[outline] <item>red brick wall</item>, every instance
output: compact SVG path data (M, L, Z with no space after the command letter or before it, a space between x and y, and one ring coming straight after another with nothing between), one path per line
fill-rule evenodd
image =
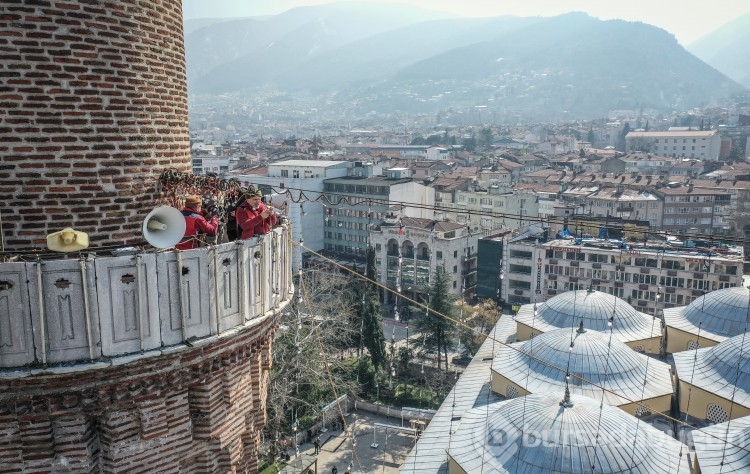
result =
M214 344L167 355L146 358L128 364L55 375L48 373L22 378L0 379L0 433L4 434L0 448L0 473L63 471L67 472L190 473L222 472L257 473L257 458L261 426L255 423L265 418L265 395L275 320L270 319Z
M91 246L131 244L142 241L140 227L142 219L158 203L157 178L164 167L190 168L185 64L181 0L3 0L0 4L0 204L5 250L44 248L46 235L68 226L90 233Z

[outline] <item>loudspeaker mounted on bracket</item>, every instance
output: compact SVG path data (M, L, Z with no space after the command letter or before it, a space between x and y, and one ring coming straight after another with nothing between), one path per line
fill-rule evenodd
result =
M89 239L88 234L70 228L66 228L60 231L52 233L47 236L47 246L50 250L58 252L72 252L84 249L89 246Z
M144 237L148 243L157 248L168 248L177 244L184 236L186 228L185 218L180 211L173 207L164 205L152 210L143 221L142 230Z

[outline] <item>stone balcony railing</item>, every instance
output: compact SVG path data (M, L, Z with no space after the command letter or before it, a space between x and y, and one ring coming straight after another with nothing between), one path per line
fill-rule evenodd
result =
M171 249L162 251L121 250L118 256L100 256L92 252L83 251L80 258L40 259L35 261L0 263L0 369L14 369L34 372L55 365L86 364L126 356L128 360L156 355L161 351L175 351L233 331L280 310L290 300L292 291L291 248L287 227L280 227L262 237L210 246L182 252Z

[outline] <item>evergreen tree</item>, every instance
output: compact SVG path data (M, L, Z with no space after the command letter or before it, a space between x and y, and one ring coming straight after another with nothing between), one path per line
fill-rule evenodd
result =
M363 300L361 308L362 328L363 343L370 355L373 365L377 368L385 368L386 364L386 351L382 315L378 294L377 286L370 281L376 281L375 256L375 249L368 245L367 254L367 259L366 276L369 280L365 285L363 289Z
M454 346L456 331L456 326L454 322L455 310L455 297L449 293L449 278L444 267L438 266L433 276L433 284L430 291L429 312L417 320L417 328L425 335L424 339L426 347L435 349L438 354L438 368L441 368L443 359L445 359L445 370L448 366L447 353L448 349Z

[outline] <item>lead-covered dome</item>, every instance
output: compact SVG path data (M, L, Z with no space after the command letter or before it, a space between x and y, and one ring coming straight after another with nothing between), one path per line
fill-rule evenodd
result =
M750 472L750 415L726 422L708 426L699 430L694 430L690 432L701 474Z
M718 396L750 408L750 335L742 334L726 340L713 347L681 352L673 354L674 361L677 375L680 380L707 391Z
M748 322L750 318L750 289L743 287L733 287L710 292L696 299L687 306L668 309L663 310L666 325L697 336L699 329L702 336L717 342L741 334L749 327Z
M686 458L680 462L680 454L689 452L681 443L647 424L643 423L619 409L584 396L572 395L564 402L562 393L537 394L472 409L465 413L451 441L448 455L466 472L487 472L535 474L558 473L562 474L597 473L674 473L689 472L689 463Z
M517 314L516 321L541 332L547 332L556 328L576 328L582 320L584 327L602 332L610 330L610 317L612 321L612 329L617 338L625 342L636 341L661 336L660 326L653 317L638 311L625 301L613 295L593 290L568 291L536 305L536 316L534 308L535 304L523 305Z
M666 396L666 406L650 407L659 411L669 408L669 398L673 393L669 365L636 352L622 342L606 333L589 330L584 327L576 329L556 329L540 335L528 341L499 348L493 362L492 371L530 393L554 391L561 393L566 383L566 373L570 372L570 390L597 399L602 397L601 385L606 388L605 402L616 406Z

